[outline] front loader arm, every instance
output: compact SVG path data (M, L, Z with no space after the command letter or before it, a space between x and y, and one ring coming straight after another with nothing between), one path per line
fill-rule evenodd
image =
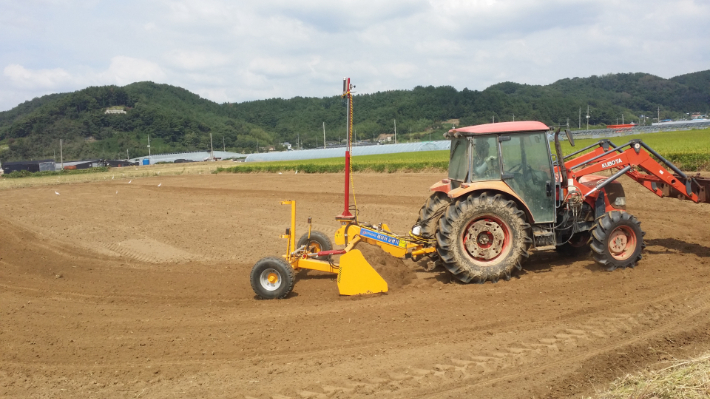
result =
M577 185L582 194L586 197L597 191L607 184L624 174L641 184L659 197L667 196L670 192L679 193L686 198L694 202L708 202L704 178L700 182L688 177L668 161L640 140L633 140L619 147L615 146L606 151L601 148L565 163L565 165L571 164L569 176L576 181L583 176L607 170L614 169L618 171L595 187L588 187L584 185ZM652 154L676 173L675 176L650 155ZM628 149L621 151L627 145ZM577 161L583 157L583 161ZM664 190L667 184L668 189Z

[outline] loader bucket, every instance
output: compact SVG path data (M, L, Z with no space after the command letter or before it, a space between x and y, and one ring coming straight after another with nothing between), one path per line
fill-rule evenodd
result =
M337 281L338 288L341 295L353 295L379 293L388 291L388 284L371 265L367 261L359 250L353 249L340 257L339 262L339 269Z

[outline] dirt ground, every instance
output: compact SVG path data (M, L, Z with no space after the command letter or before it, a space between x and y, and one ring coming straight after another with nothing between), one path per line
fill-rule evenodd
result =
M0 397L99 397L152 398L185 397L238 398L416 398L552 398L592 396L616 377L669 359L689 357L710 350L710 205L658 198L626 180L628 210L642 221L647 246L642 261L633 269L605 272L588 257L565 258L553 252L537 252L512 281L477 285L456 284L444 270L425 271L420 265L405 260L403 280L387 294L362 297L339 297L333 276L316 272L298 273L294 291L286 300L256 300L248 280L251 267L261 257L282 254L286 241L278 237L288 225L289 209L278 201L291 198L298 201L298 227L303 233L308 215L313 217L314 227L331 235L337 227L334 217L342 211L342 176L290 174L172 176L17 189L0 191ZM442 177L438 174L357 174L354 179L361 219L372 223L387 222L395 232L405 233L411 226L431 184Z

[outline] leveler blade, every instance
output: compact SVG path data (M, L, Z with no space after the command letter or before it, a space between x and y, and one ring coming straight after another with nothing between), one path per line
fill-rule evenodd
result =
M359 250L353 249L340 257L339 262L339 271L337 281L338 288L341 295L347 295L370 294L389 291L387 283L367 261Z

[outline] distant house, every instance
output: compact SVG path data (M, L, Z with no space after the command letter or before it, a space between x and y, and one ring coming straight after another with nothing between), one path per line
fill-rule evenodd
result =
M281 144L282 146L286 148L287 151L291 151L292 150L292 146L289 142L285 142Z
M63 162L63 166L65 170L84 169L89 169L89 168L105 166L104 161L97 159L92 160L85 160L79 161Z
M122 109L108 109L103 113L108 114L126 114L126 111Z
M381 143L384 142L392 142L394 139L394 134L383 134L385 133L381 134L377 137L377 141Z

